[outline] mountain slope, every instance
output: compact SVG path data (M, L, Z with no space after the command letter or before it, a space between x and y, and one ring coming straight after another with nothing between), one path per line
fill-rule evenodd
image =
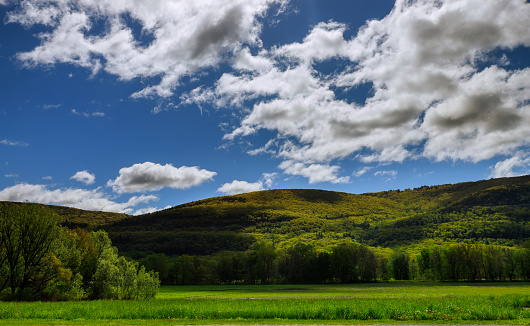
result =
M494 243L508 245L520 244L530 238L530 176L522 176L446 185L380 192L359 195L321 190L288 189L262 191L238 195L212 198L185 204L154 213L138 216L100 212L93 212L58 206L48 206L64 218L63 226L106 230L120 251L139 256L147 252L157 252L173 255L189 254L198 255L210 254L224 250L239 251L248 249L251 244L260 239L270 239L281 249L290 246L298 241L310 242L319 248L329 248L345 238L351 238L371 246L386 247L418 245L430 241L441 242Z
M275 241L279 247L287 246L299 240L313 242L320 247L329 246L344 238L351 238L375 246L397 246L418 243L427 239L437 239L445 241L492 242L503 244L521 243L530 236L529 220L530 216L530 176L463 183L359 195L319 190L271 190L231 196L212 198L186 204L150 214L127 218L104 227L109 233L121 251L151 251L169 254L208 254L223 250L244 250L257 239L270 239Z

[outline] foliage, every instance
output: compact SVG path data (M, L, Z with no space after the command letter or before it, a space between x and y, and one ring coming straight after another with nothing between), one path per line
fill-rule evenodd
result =
M170 255L208 255L223 251L246 251L257 241L271 240L278 249L285 250L301 241L328 250L345 239L350 239L373 246L387 247L408 246L421 243L428 240L454 241L464 243L486 243L512 246L520 244L530 237L530 176L496 179L450 185L444 185L357 195L330 191L298 189L262 191L238 195L212 198L185 204L154 213L122 219L110 224L102 225L121 252L152 252Z
M81 300L88 294L93 299L107 298L118 299L136 299L154 297L159 284L157 275L142 268L138 268L138 264L117 255L117 247L113 247L107 234L103 231L89 233L80 229L70 230L60 226L60 217L45 205L30 205L10 203L0 203L0 276L0 292L4 299L27 300L45 299L54 300Z

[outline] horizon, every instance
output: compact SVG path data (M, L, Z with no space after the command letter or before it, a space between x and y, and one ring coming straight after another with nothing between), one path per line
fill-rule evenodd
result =
M85 1L0 0L0 97L0 200L50 204L98 211L143 214L199 200L254 191L280 189L314 189L359 194L526 175L530 173L530 7L523 0L381 1L376 4L337 0L330 4L313 0L223 0L214 8L205 0L190 2L178 0L120 2L102 1L95 4Z

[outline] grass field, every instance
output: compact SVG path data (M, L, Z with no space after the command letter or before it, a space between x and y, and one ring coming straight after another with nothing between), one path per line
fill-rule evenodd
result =
M0 302L0 325L165 325L188 324L379 324L385 323L396 324L444 323L451 324L511 324L530 325L530 283L495 283L461 284L398 282L389 283L333 285L213 286L162 287L157 299L141 301L34 302L28 303Z

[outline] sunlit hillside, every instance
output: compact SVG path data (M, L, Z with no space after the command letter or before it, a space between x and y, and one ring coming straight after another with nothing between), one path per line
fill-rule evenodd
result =
M530 235L530 176L446 185L359 195L318 190L274 190L207 199L178 206L155 213L129 218L104 226L122 251L161 252L168 254L208 254L223 250L244 250L257 239L272 239L280 248L299 240L314 243L322 248L332 245L345 238L351 238L371 246L389 247L418 244L424 241L482 242L512 245L525 241Z
M271 239L278 248L285 248L298 241L314 244L318 248L326 249L345 239L352 239L370 246L383 248L404 246L421 248L424 243L454 242L511 245L520 244L530 238L530 176L463 183L357 195L330 191L291 189L262 191L238 195L212 198L181 205L154 213L138 216L81 210L57 206L48 206L64 218L63 225L72 228L79 227L91 230L100 229L106 230L119 250L136 257L151 252L173 255L189 254L204 255L226 250L241 251L248 249L251 244L261 239Z

